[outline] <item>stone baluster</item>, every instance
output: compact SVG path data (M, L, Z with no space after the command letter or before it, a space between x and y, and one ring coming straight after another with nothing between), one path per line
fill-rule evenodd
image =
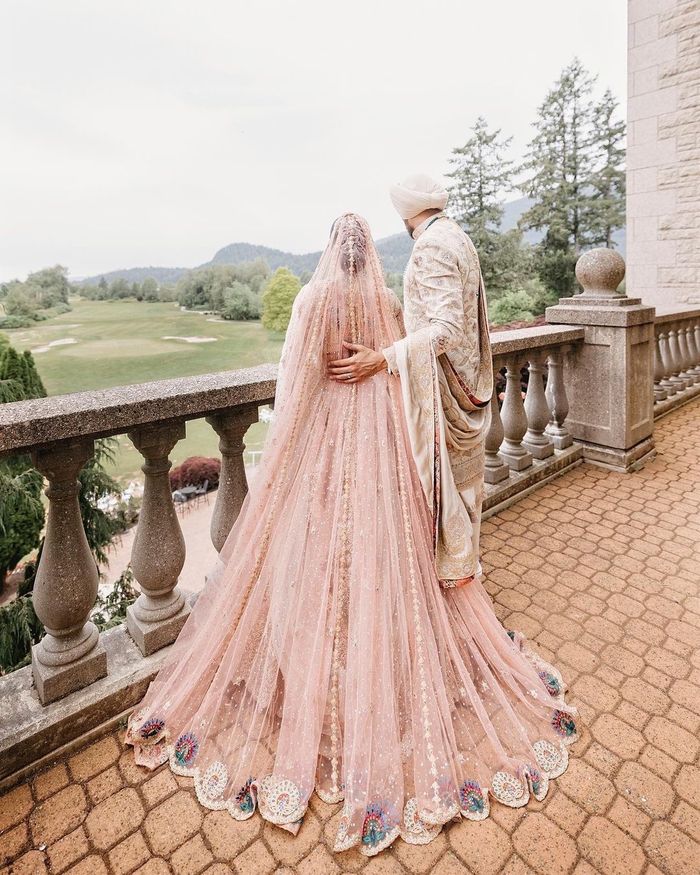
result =
M678 345L680 357L681 369L679 376L684 379L688 387L692 386L695 382L695 375L691 372L692 366L691 358L687 340L687 327L683 325L677 329Z
M700 382L700 331L697 326L691 324L688 328L687 333L687 340L692 364L691 371L696 377L696 382Z
M665 390L667 397L675 395L679 390L678 382L673 380L674 361L672 357L668 331L661 331L658 336L658 348L661 360L663 375L659 385Z
M89 619L98 593L98 571L83 528L79 505L79 472L93 453L94 445L91 438L57 444L31 452L33 464L49 480L46 492L49 502L44 544L33 590L33 604L37 615L44 625L47 634L32 649L32 671L39 699L45 705L88 685L107 674L107 658L96 627Z
M499 452L512 470L521 471L532 465L533 457L523 445L522 440L528 428L527 416L522 399L520 367L520 359L513 354L507 359L506 370L506 389L501 414L504 432L504 439Z
M655 338L654 345L654 401L658 402L667 398L668 394L663 385L664 375L664 367L661 352L661 334L657 333Z
M135 539L132 550L131 567L141 590L139 597L127 610L127 628L143 655L147 656L176 639L191 609L177 585L185 558L185 544L173 503L168 473L171 466L169 455L176 443L185 437L185 423L166 422L142 427L129 432L129 437L146 461L141 468L145 476L143 500Z
M564 345L550 351L547 361L548 367L548 375L545 393L550 419L545 429L555 449L565 449L572 445L574 440L564 424L569 412L569 406L564 378L563 357L568 347Z
M215 414L206 418L207 422L213 427L220 439L219 448L221 455L221 469L218 490L210 527L211 538L216 550L220 551L239 513L248 490L243 454L245 447L243 439L250 425L258 421L258 409L254 408L246 410L235 409Z
M501 482L509 477L510 469L498 451L504 439L504 431L501 419L496 382L499 370L498 364L494 362L494 388L490 403L491 409L491 418L490 425L485 438L485 471L484 478L486 483L493 484Z
M688 387L689 383L682 375L683 367L683 360L678 339L678 333L676 329L670 329L668 332L670 354L673 366L672 374L669 379L676 384L678 391Z
M685 353L685 373L692 382L691 385L700 382L700 370L697 366L697 355L695 347L694 329L692 325L686 324L683 328L683 337L681 346Z
M535 459L544 459L554 455L554 446L545 431L550 419L550 412L545 393L544 380L545 373L544 362L545 353L539 350L529 352L529 372L528 387L524 404L527 420L528 428L523 440L523 445Z

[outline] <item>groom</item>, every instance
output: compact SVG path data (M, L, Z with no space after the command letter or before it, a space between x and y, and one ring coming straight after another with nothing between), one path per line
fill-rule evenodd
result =
M425 495L433 515L433 536L436 572L444 588L464 585L480 574L479 535L483 487L485 434L489 425L493 375L485 297L478 256L472 242L459 225L443 212L449 195L441 185L424 174L415 174L390 189L391 200L415 243L404 277L404 314L407 336L381 351L354 344L343 344L354 354L330 364L331 378L345 382L357 382L385 370L399 379L411 444Z

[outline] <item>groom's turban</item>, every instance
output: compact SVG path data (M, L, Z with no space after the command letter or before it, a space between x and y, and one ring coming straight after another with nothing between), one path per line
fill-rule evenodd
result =
M402 219L410 219L427 209L442 209L446 206L448 199L448 193L443 186L425 174L415 174L406 178L402 183L391 186L390 195L393 204Z

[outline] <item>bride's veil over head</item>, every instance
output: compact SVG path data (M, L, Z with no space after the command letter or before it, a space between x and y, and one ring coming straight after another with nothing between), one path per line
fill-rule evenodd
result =
M276 397L276 410L279 418L293 395L295 404L305 404L312 400L308 395L328 380L326 369L328 361L346 357L351 353L342 346L343 341L358 343L376 350L387 347L403 334L397 318L400 307L396 298L386 287L381 263L366 220L355 213L344 213L333 222L328 243L310 280L295 300L282 354ZM307 398L300 397L302 386Z

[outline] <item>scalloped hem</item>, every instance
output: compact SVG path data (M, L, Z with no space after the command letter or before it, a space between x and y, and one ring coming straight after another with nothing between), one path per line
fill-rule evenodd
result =
M371 803L366 807L362 829L348 833L352 812L344 807L334 845L334 852L343 852L356 846L364 856L375 856L399 838L410 844L427 844L437 837L446 823L462 819L483 820L489 816L491 800L516 809L527 805L532 795L538 802L546 798L550 781L560 776L568 766L568 748L578 737L572 715L577 710L564 702L565 683L557 670L527 647L520 633L507 632L513 642L533 665L549 693L554 706L550 723L560 737L558 744L542 738L533 744L536 763L522 763L517 769L493 773L489 787L474 781L465 781L457 788L449 781L443 785L437 810L421 811L415 796L406 800L401 819L392 806L380 800ZM193 778L196 796L202 806L212 810L227 810L235 820L247 820L258 810L262 818L296 835L300 829L312 792L329 805L345 801L342 792L330 793L317 786L307 793L289 779L269 774L260 779L249 778L235 795L223 798L229 777L226 765L220 761L213 762L203 771L192 764L200 747L193 733L185 732L172 744L164 721L156 717L147 717L137 709L129 718L124 742L133 746L136 764L154 769L167 762L173 774Z

